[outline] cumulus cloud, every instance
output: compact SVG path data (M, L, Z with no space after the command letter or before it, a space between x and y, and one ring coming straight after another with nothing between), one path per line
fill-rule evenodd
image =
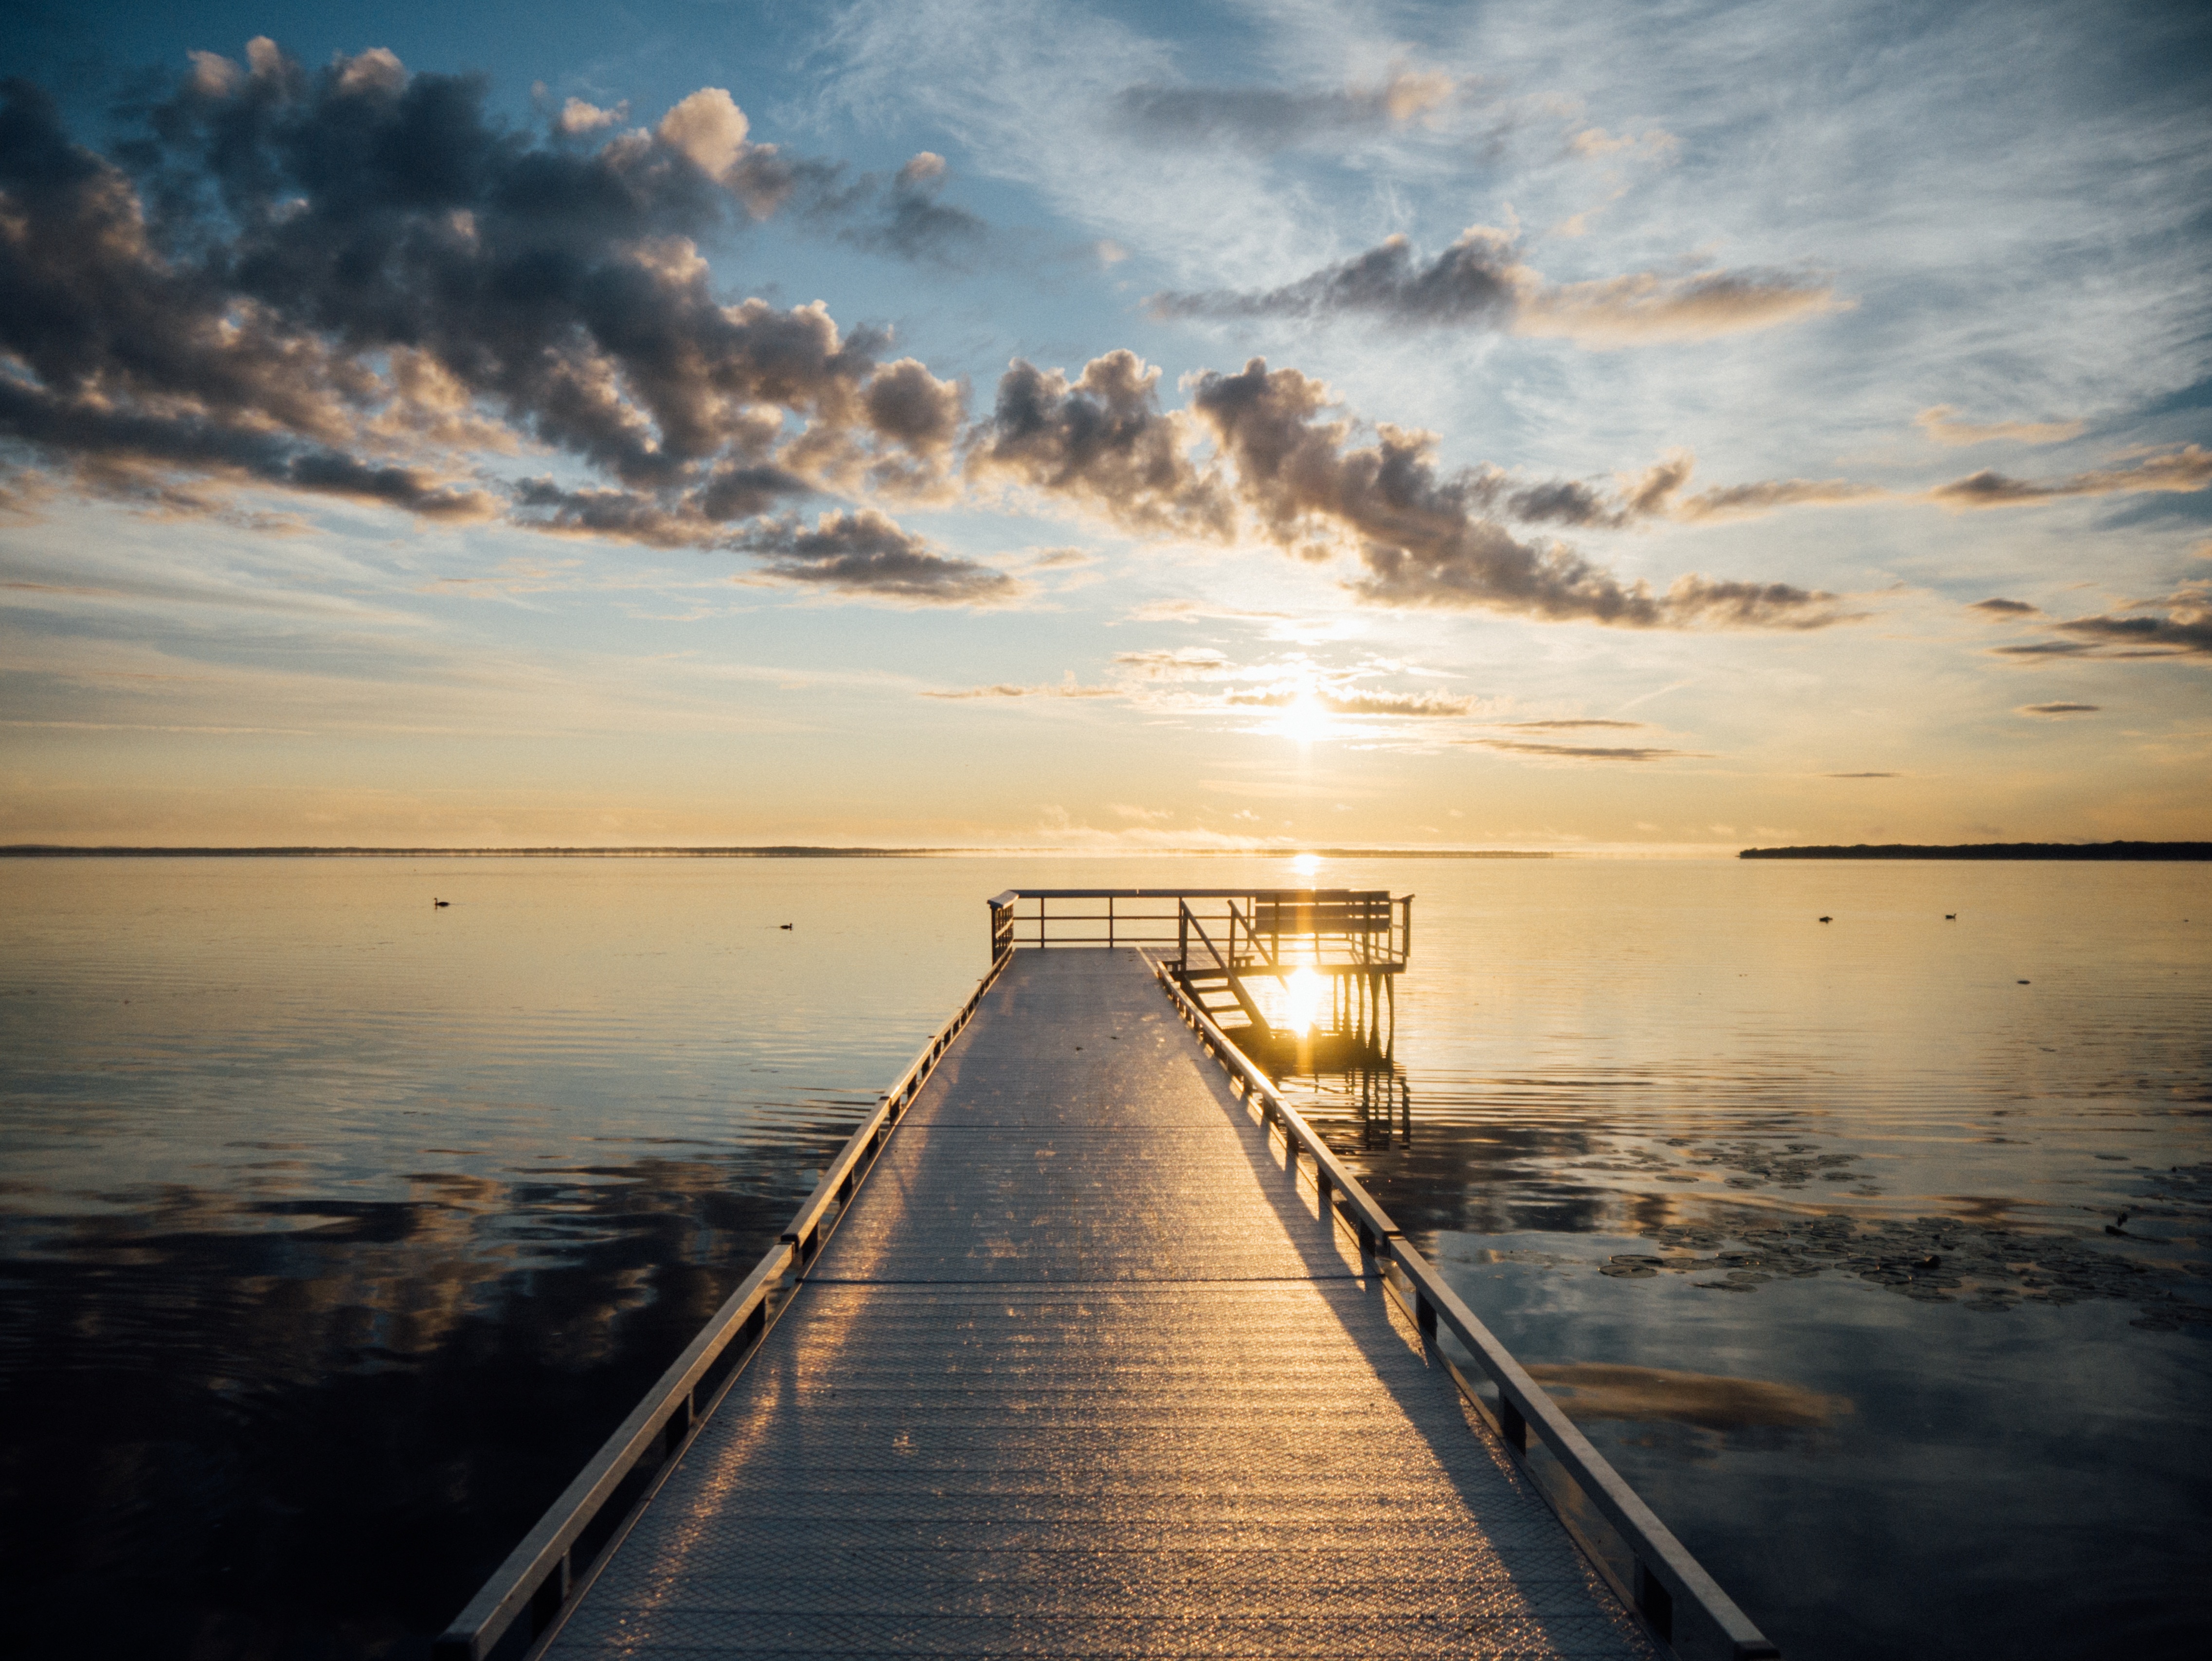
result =
M1124 349L1092 360L1073 383L1060 370L1043 371L1018 358L1000 380L994 409L970 441L967 472L978 481L1008 483L1069 499L1129 529L1222 539L1231 531L1231 502L1219 480L1194 464L1188 453L1191 434L1188 416L1160 409L1157 394L1159 371Z
M1114 118L1125 132L1147 143L1178 148L1226 142L1260 150L1280 149L1319 138L1381 131L1431 117L1452 101L1460 88L1451 76L1401 66L1382 82L1334 87L1280 88L1137 85L1125 88L1114 101Z
M2086 425L2080 420L2039 423L2013 421L1978 423L1958 419L1952 405L1936 405L1923 411L1915 417L1915 424L1936 442L1953 447L1967 447L1999 440L2035 446L2059 442L2078 436Z
M600 108L580 98L572 96L567 99L554 120L554 130L564 137L581 137L617 126L628 119L629 106L626 100L610 108Z
M948 493L965 412L965 390L908 358L886 363L883 333L842 331L819 303L787 307L717 296L696 238L774 210L795 188L835 172L753 141L744 113L724 89L704 88L673 105L653 128L615 131L624 114L570 100L544 143L490 119L479 79L412 73L380 48L310 71L261 38L241 63L200 52L118 162L70 141L48 95L20 79L0 87L0 432L78 487L185 510L227 484L254 484L392 507L449 521L507 510L528 526L664 545L719 545L739 522L809 492L867 490L928 497ZM479 477L483 455L532 447L562 453L593 477L566 489L540 478L496 489Z
M2193 443L2172 452L2148 458L2131 466L2095 470L2051 482L2024 481L1987 469L1940 486L1929 492L1930 498L1946 507L1967 509L2033 505L2063 499L2130 493L2194 493L2212 485L2212 452Z
M1553 284L1524 262L1519 240L1507 231L1476 225L1435 257L1423 262L1403 235L1392 235L1376 247L1273 290L1157 294L1149 304L1158 319L1367 316L1398 327L1462 327L1565 338L1595 348L1701 339L1761 329L1838 306L1830 283L1808 276L1775 271L1648 272L1563 285Z
M1266 538L1295 554L1321 559L1348 548L1364 568L1352 590L1370 603L1389 605L1484 609L1632 626L1824 626L1844 619L1835 596L1778 583L1742 583L1685 575L1661 596L1643 582L1628 583L1559 542L1539 545L1518 540L1485 510L1498 495L1495 476L1474 471L1448 474L1437 465L1434 435L1382 424L1372 446L1354 442L1350 421L1329 417L1333 399L1325 386L1291 368L1273 370L1255 357L1238 374L1206 374L1193 388L1192 408L1235 472L1237 493Z
M936 552L925 538L907 531L879 511L864 509L824 512L811 531L793 520L751 528L733 545L762 559L763 573L775 580L842 593L923 605L995 605L1012 602L1026 592L1017 580L988 566Z

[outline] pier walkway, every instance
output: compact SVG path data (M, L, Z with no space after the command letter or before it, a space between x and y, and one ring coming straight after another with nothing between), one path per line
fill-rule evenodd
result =
M1374 1270L1329 1223L1132 951L1019 953L911 1108L860 1196L737 1384L560 1632L550 1656L849 1655L1636 1657L1651 1651L1524 1477L1468 1423L1458 1391L1373 1285Z
M1157 961L1125 944L1053 951L1040 909L1036 947L1016 948L1012 894L992 900L993 969L834 1160L787 1232L434 1646L434 1661L599 1661L718 1657L1417 1657L1755 1661L1778 1653L1445 1283L1212 1017L1186 940ZM1298 904L1328 922L1336 901Z

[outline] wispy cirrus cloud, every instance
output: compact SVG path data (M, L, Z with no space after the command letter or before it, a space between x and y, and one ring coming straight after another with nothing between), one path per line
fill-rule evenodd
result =
M1498 739L1478 738L1462 741L1474 746L1502 752L1562 761L1636 764L1665 760L1708 758L1708 752L1652 746L1618 746L1580 745Z
M1975 423L1959 419L1953 406L1940 405L1923 410L1915 418L1915 424L1937 443L1960 447L2001 441L2033 446L2060 442L2075 438L2085 429L2086 423L2079 419L2062 422L2002 421L1990 423Z
M1379 82L1330 86L1311 85L1291 88L1141 84L1127 87L1112 100L1113 119L1124 134L1148 145L1174 147L1225 142L1261 150L1398 126L1432 116L1462 94L1460 83L1445 73L1400 66Z

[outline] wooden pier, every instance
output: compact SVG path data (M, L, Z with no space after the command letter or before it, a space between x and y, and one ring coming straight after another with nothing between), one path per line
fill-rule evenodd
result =
M849 1144L787 1236L439 1643L445 1658L800 1656L1751 1658L1776 1653L1416 1254L1182 983L1189 962L1126 946L1031 951L1006 941L994 909L993 971Z

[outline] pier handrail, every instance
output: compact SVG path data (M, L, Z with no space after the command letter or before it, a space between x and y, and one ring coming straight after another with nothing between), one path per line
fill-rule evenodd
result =
M1401 969L1410 956L1413 894L1393 895L1386 889L1316 888L1246 886L1235 888L1059 888L1006 891L988 899L993 960L1016 947L1176 946L1179 958L1188 935L1176 932L1179 909L1198 901L1226 902L1214 914L1217 923L1225 920L1232 959L1240 929L1273 975L1287 967L1263 940L1297 934L1338 942L1351 963L1389 974ZM1116 910L1116 902L1159 902L1161 910ZM1103 902L1104 910L1066 910L1059 902Z
M969 995L935 1033L830 1163L788 1228L564 1490L432 1646L432 1661L485 1661L521 1615L530 1616L534 1639L559 1620L611 1551L690 1437L732 1384L772 1321L771 1300L787 1273L802 1272L820 1246L823 1219L831 1202L848 1200L873 1157L1005 966L1012 949L997 956ZM579 1565L575 1549L649 1454L658 1447L663 1457L654 1481L631 1496L613 1529ZM725 1376L708 1377L735 1345L738 1351Z
M1241 923L1245 934L1251 943L1255 958L1263 958L1271 968L1277 970L1280 969L1277 951L1266 946L1253 922L1241 912L1234 898L1226 903L1231 923L1230 943L1232 958L1235 951L1237 928Z
M1313 1157L1320 1198L1333 1214L1340 1196L1364 1252L1400 1270L1408 1287L1384 1281L1411 1308L1425 1341L1432 1341L1440 1324L1453 1334L1499 1391L1497 1430L1517 1454L1525 1455L1531 1431L1626 1543L1634 1558L1633 1584L1615 1588L1671 1646L1678 1609L1695 1609L1717 1632L1731 1661L1767 1661L1780 1652L1759 1630L1397 1228L1308 1123L1160 962L1152 960L1152 970L1185 1020L1267 1121L1280 1124L1293 1166L1301 1153ZM1614 1578L1602 1555L1584 1540L1585 1553L1609 1581ZM1454 1367L1454 1375L1474 1406L1488 1410ZM1581 1530L1562 1512L1561 1520L1580 1541Z

